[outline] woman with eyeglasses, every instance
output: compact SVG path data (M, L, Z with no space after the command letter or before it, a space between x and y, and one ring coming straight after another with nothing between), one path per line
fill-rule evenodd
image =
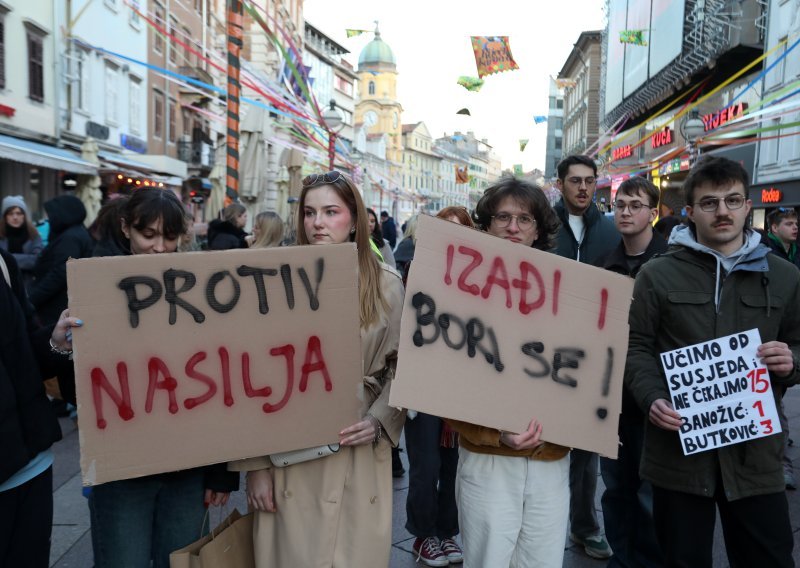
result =
M340 449L331 455L282 467L273 467L268 457L248 459L229 464L230 468L247 471L247 493L249 506L257 511L254 526L256 567L375 567L388 565L391 545L392 506L392 485L390 447L398 443L406 413L388 406L389 390L396 364L404 290L399 277L394 270L379 262L369 243L370 235L367 213L358 190L349 178L337 171L305 177L299 201L297 241L299 245L326 245L353 242L357 245L363 375L363 386L359 394L363 404L360 420L339 432Z
M460 448L456 487L456 496L464 553L465 568L482 567L534 566L538 568L561 567L563 558L569 508L569 448L541 441L542 425L534 418L526 431L517 434L457 421L448 421L459 432ZM508 176L487 189L477 205L473 218L477 225L488 233L521 245L547 251L554 245L560 223L539 186Z

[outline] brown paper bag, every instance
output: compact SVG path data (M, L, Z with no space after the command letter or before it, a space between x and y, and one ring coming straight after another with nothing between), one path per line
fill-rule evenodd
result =
M234 510L227 518L208 535L193 543L170 554L170 568L255 568L253 537L253 514L241 515L238 510Z

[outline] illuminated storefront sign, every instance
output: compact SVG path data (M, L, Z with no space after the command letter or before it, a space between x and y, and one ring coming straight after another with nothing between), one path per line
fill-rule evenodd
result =
M781 202L783 195L782 191L773 187L768 188L761 190L761 199L762 203L768 204L777 203Z
M665 145L671 144L673 141L673 132L671 128L665 127L664 129L654 133L651 137L651 148L658 148Z
M612 159L615 161L624 158L632 156L632 145L624 145L613 149L612 154Z
M713 130L727 123L728 122L741 117L748 108L748 103L744 102L739 103L722 109L714 113L706 114L702 118L706 132Z

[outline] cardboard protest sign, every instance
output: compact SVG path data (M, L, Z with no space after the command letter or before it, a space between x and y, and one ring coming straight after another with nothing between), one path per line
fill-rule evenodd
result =
M617 428L628 336L628 314L633 283L629 278L507 241L449 222L422 216L418 223L416 248L406 291L397 373L390 396L391 405L513 432L524 431L533 417L543 423L543 438L547 441L598 452L616 458L618 441Z
M680 429L680 439L684 454L689 455L779 433L781 429L767 369L757 358L756 353L761 341L758 328L663 353L661 358L671 393L673 406L681 416L683 423Z
M338 442L338 431L359 419L358 394L362 379L356 248L351 244L337 245L97 258L67 262L70 311L86 323L73 331L83 482L89 485Z

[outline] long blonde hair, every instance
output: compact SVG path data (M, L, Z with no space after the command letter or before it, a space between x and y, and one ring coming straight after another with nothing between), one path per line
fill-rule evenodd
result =
M309 190L324 186L330 186L347 206L354 220L355 234L350 234L350 241L356 243L359 267L360 322L363 329L378 321L381 312L388 312L389 307L381 288L381 268L376 256L371 250L369 225L366 209L358 189L347 176L336 170L325 174L313 174L304 179L299 202L297 218L297 244L302 245L310 244L304 228L304 210L306 196Z
M284 222L277 213L270 211L259 212L253 224L253 233L257 232L257 236L250 245L250 248L266 248L278 246L280 245L284 235Z

